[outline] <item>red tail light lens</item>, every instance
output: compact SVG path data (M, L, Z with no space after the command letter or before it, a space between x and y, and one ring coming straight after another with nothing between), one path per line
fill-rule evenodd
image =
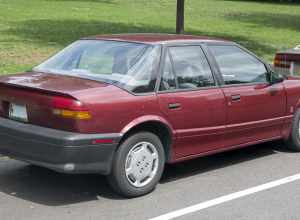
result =
M291 64L291 62L287 60L286 61L286 57L282 55L277 54L275 57L274 62L274 66L277 67L286 68L290 68Z
M69 118L79 120L83 120L92 118L90 113L83 105L80 101L69 98L63 97L54 97L52 100L53 114L57 116L65 118Z
M52 107L55 108L61 109L78 110L86 110L82 108L84 107L80 101L69 98L63 97L53 97L52 100Z

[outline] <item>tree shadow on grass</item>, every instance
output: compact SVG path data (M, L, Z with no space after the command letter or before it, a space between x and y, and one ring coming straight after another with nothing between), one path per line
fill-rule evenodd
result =
M229 33L215 32L211 32L207 33L196 30L190 30L186 33L190 34L201 35L205 35L211 37L219 38L228 40L236 42L240 44L245 47L251 51L255 52L258 56L262 57L266 55L273 55L277 50L277 48L259 41L240 35L236 35Z
M113 0L46 0L46 1L61 2L80 2L84 3L91 2L96 3L111 4L115 4L117 3Z
M172 32L171 29L155 26L133 23L123 23L103 21L93 20L95 21L73 20L52 20L44 19L42 20L27 20L23 22L11 24L11 29L5 31L5 35L6 34L14 35L21 38L38 44L45 45L50 44L65 45L75 40L77 40L83 37L105 34L130 33L159 32Z
M289 2L286 0L285 1L279 0L218 0L221 1L238 2L247 2L261 4L270 4L275 5L273 4L280 5L295 5L300 4L300 0L294 0L293 2L289 1Z
M276 13L278 14L265 12L263 13L259 12L245 13L240 13L236 12L238 13L232 13L225 15L225 19L233 21L237 21L242 22L258 25L262 27L267 27L276 28L284 30L285 29L289 29L295 31L300 31L300 15L295 15Z
M67 20L56 20L45 19L41 20L28 20L21 22L11 24L11 29L3 31L6 34L13 35L19 38L41 46L53 45L64 46L83 37L101 34L133 33L174 33L174 29L172 28L155 25L151 25L139 23L126 23L103 21L93 20L95 21L88 21L71 19ZM258 55L273 54L277 49L270 46L271 45L266 45L260 42L255 41L244 36L236 35L230 33L212 32L203 32L193 29L189 29L187 34L203 35L207 36L223 38L235 41L241 44L251 50L255 51Z

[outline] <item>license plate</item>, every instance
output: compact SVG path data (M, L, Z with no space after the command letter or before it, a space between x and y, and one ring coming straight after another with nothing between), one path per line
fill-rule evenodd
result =
M28 118L26 106L22 105L14 104L15 103L10 103L9 108L9 118L16 120L23 121L23 122L27 122L28 120Z

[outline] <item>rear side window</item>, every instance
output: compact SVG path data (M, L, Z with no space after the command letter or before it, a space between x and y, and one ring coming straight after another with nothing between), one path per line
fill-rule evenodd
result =
M225 83L226 85L235 84L252 83L267 82L267 71L265 65L255 57L240 48L236 46L211 46L209 47L213 54L219 67Z
M215 82L209 65L207 60L200 46L184 46L180 47L169 47L169 54L173 62L173 68L176 80L172 78L170 73L173 69L169 69L170 63L168 56L166 60L165 68L162 79L162 84L161 86L162 90L166 90L167 86L164 85L166 81L170 81L173 85L177 80L177 89L194 89L203 87L214 86ZM174 87L170 86L169 85L169 89Z

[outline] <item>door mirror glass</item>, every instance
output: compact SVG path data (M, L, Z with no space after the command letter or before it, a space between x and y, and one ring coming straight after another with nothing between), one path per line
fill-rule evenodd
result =
M271 70L268 74L269 80L271 85L278 83L280 83L284 81L285 77L282 75L276 72Z

